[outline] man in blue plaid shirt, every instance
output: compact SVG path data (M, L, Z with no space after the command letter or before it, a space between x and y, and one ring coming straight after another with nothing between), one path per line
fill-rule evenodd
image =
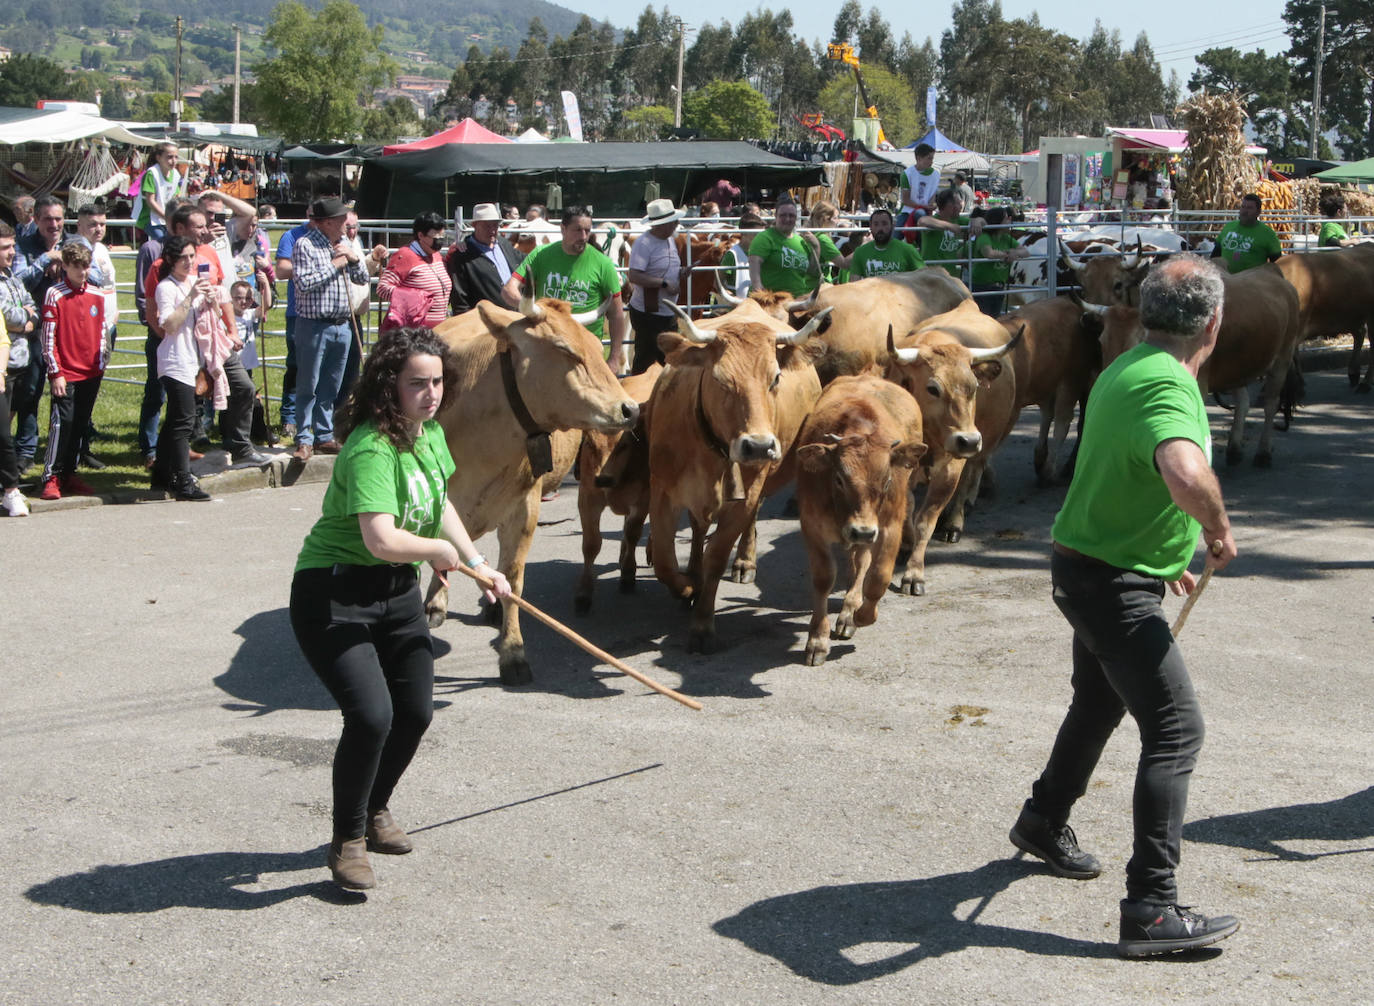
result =
M352 339L350 282L367 283L369 278L354 247L342 239L348 207L336 196L314 201L310 212L315 227L297 239L291 254L297 316L294 334L298 367L296 389L297 427L295 458L305 462L315 453L337 454L340 448L333 436L334 403L342 381Z

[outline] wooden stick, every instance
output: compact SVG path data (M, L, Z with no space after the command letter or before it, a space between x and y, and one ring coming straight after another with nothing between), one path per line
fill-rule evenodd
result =
M1215 567L1208 566L1204 571L1195 588L1186 600L1171 630L1172 635L1177 639L1190 613L1215 571ZM1210 549L1212 556L1219 556L1223 548L1222 542L1218 540L1212 543Z
M506 598L595 657L652 689L694 710L702 710L702 704L653 680L589 641L518 595L513 593ZM455 567L488 590L492 589L493 582L464 565ZM448 585L446 575L438 572L442 584Z

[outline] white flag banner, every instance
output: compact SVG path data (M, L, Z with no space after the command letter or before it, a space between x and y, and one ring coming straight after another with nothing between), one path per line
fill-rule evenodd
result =
M575 141L582 142L583 138L582 126L579 107L576 95L572 92L566 90L561 92L565 115L568 125L570 137Z

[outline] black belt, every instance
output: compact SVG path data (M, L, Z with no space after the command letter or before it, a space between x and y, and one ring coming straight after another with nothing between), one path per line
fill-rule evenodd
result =
M1058 554L1065 557L1085 562L1106 566L1112 565L1103 560L1071 548L1056 541L1053 544L1053 551Z

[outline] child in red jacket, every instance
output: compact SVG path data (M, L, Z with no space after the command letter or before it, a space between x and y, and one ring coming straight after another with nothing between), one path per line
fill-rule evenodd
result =
M108 358L104 294L86 284L91 262L91 249L74 241L61 248L65 277L48 290L42 310L41 340L52 399L41 499L58 500L64 492L70 495L92 495L94 491L75 474L82 433L88 426Z

